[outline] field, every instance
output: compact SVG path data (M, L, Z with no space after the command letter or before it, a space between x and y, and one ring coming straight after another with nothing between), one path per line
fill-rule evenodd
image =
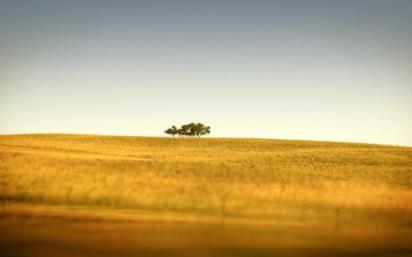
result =
M412 256L412 147L304 141L249 139L119 137L108 136L47 134L49 135L0 135L0 256L228 256Z

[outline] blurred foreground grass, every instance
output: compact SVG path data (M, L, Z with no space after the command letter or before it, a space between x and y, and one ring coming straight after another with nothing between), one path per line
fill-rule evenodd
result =
M280 256L412 256L412 164L412 148L361 144L252 139L211 139L120 137L77 135L20 135L16 136L0 136L0 192L2 201L0 226L9 236L0 235L0 249L12 256L63 256L121 256L140 255L183 256L183 249L192 256L272 256L276 253ZM35 242L55 245L46 249Z

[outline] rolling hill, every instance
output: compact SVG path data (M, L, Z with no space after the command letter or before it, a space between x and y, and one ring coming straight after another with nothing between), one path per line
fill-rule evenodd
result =
M412 148L408 147L362 144L262 139L184 138L161 138L49 134L32 135L0 135L0 193L1 197L0 242L0 256L244 256L381 256L412 256Z

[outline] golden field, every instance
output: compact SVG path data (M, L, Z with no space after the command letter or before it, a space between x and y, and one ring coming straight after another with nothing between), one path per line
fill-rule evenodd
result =
M0 135L0 187L1 207L0 230L0 256L412 256L412 147L304 141L252 139L127 137L47 134L43 135Z

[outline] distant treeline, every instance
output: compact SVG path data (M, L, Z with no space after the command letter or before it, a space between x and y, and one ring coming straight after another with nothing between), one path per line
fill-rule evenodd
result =
M208 126L203 125L205 124L190 122L192 123L182 125L179 129L175 126L173 126L164 131L164 133L165 133L174 137L174 136L178 135L179 136L184 136L195 137L195 136L199 137L205 135L210 134L211 130L212 129Z

